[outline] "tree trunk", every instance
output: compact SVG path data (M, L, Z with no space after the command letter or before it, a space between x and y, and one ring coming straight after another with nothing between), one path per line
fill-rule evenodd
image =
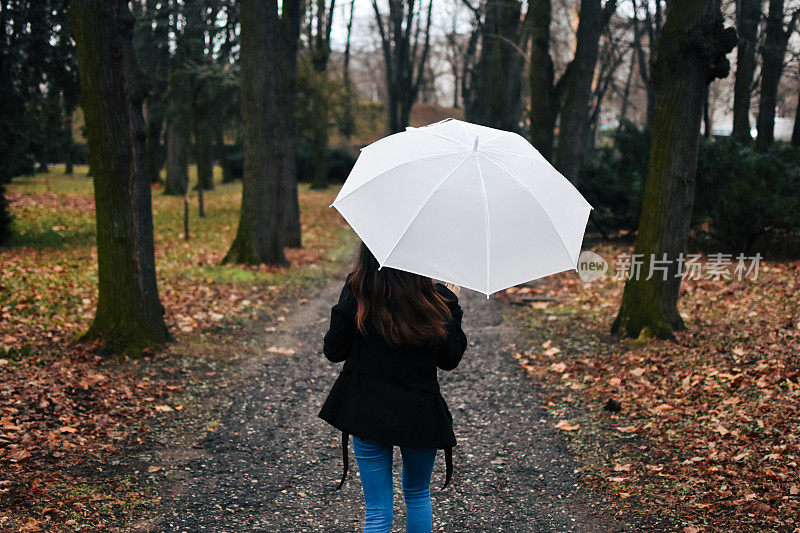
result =
M387 133L391 134L403 131L409 123L411 108L416 100L422 81L430 46L430 31L432 16L432 0L428 2L424 27L421 19L422 15L421 2L412 2L408 4L400 0L389 0L389 14L385 21L376 0L372 2L376 18L384 59L387 95L386 100L387 124ZM410 39L413 32L414 39Z
M223 128L217 128L215 135L215 153L218 159L221 168L222 178L222 183L231 183L235 181L229 158L229 150L224 140L224 132Z
M633 74L635 65L636 52L634 49L631 54L631 60L621 99L619 117L619 123L622 124L622 122L627 120L627 116L630 103L630 98L631 82L633 78Z
M774 141L774 128L779 84L784 65L784 59L788 37L792 30L795 20L794 16L788 31L783 28L784 0L770 0L763 47L762 60L759 112L757 120L757 132L756 147L760 149L768 148Z
M285 76L294 74L281 71L288 54L286 48L297 44L292 15L299 7L297 0L285 1L283 5L283 17L279 18L276 3L257 0L241 0L241 57L242 111L245 154L241 212L237 234L223 262L288 265L284 250L291 206L287 174L287 160L295 156L286 139L295 133L282 130L287 123L294 123L286 118L292 108L282 106L289 100L286 95ZM299 14L297 14L297 27L299 32Z
M10 225L11 227L11 216L9 212L8 205L5 195L5 184L0 180L0 245L4 245L9 241L11 234Z
M105 353L140 354L143 349L162 345L171 338L163 318L164 309L159 300L156 281L150 189L144 170L144 121L141 109L144 93L133 86L136 77L131 38L133 18L124 0L74 0L71 4L72 25L80 69L81 92L94 179L99 290L97 313L84 339L103 338Z
M478 85L473 90L473 96L469 107L465 108L465 117L468 121L505 130L515 131L519 129L521 102L521 84L524 56L517 48L521 23L521 3L517 0L487 0L485 8L485 18L481 32L481 49L477 67L479 74L473 81Z
M651 126L655 110L655 92L649 68L647 55L645 54L642 42L643 33L640 27L638 18L634 17L633 21L634 27L633 44L637 58L639 74L645 87L647 99L646 118L646 124ZM645 23L647 24L648 36L648 43L652 49L654 42L653 36L660 30L660 1L657 1L656 22L654 23L650 15L648 2L643 3L646 12ZM634 10L638 9L634 0Z
M326 189L328 185L326 166L326 154L328 147L328 123L329 119L328 110L328 103L322 95L318 95L312 104L316 112L313 114L317 117L313 125L312 139L313 151L314 174L311 186L312 189Z
M582 0L576 37L576 48L574 57L565 74L563 103L560 118L558 143L554 166L567 178L575 184L586 147L584 134L587 130L590 115L592 92L592 85L599 52L599 39L616 4L616 0L608 0L604 9L599 0Z
M147 122L146 157L148 181L151 183L156 183L160 181L160 174L163 163L161 136L162 138L163 116L156 117L154 111L153 113L148 105Z
M800 95L798 98L798 102L795 114L795 118L793 126L793 130L791 140L791 144L796 147L800 146Z
M552 161L554 138L554 131L558 105L554 90L554 67L550 52L550 30L552 15L551 0L531 0L532 36L531 62L529 78L531 101L530 123L532 144L548 161Z
M214 189L213 176L213 158L212 141L209 122L206 118L208 113L204 111L199 115L194 117L193 123L194 127L195 145L195 158L197 170L197 185L199 189L210 190Z
M316 16L315 33L309 41L313 67L318 77L319 88L314 92L312 105L314 109L313 115L317 118L313 124L312 140L314 169L314 173L311 185L311 189L325 189L328 185L326 163L326 155L328 150L329 134L329 114L330 100L327 71L330 54L330 36L335 0L316 0Z
M631 277L626 284L619 313L610 329L628 336L671 338L674 331L685 327L677 308L677 303L681 281L678 258L685 251L693 203L700 127L705 87L716 77L726 77L729 67L725 54L735 47L735 33L732 28L723 29L723 19L716 0L671 0L663 29L656 45L652 73L656 91L656 105L648 169L634 254L640 254L641 275ZM665 266L666 274L657 269ZM654 258L661 263L653 264Z
M347 29L345 47L343 61L343 82L345 93L343 105L342 121L339 129L341 134L345 136L348 141L355 132L354 98L356 97L350 75L350 57L352 29L355 2L351 0L350 9L347 25Z
M757 30L761 15L761 0L738 0L737 5L736 20L738 37L736 71L734 90L732 137L737 141L748 143L752 140L750 131L751 127L749 117L752 86L756 62Z
M74 174L74 157L73 159L74 150L73 129L72 112L68 110L65 114L65 128L67 143L66 142L65 161L65 174L70 175Z
M296 121L294 112L279 113L281 121L280 135L283 141L281 203L287 208L284 216L282 233L285 246L292 248L302 248L302 237L296 164ZM297 58L299 38L302 0L285 0L282 5L281 30L283 38L280 44L280 86L283 90L279 94L280 110L292 110L296 109L297 83Z
M180 123L181 117L173 117L169 122L167 130L167 163L166 161L167 173L164 194L169 195L182 196L187 193L189 180L188 175L187 155L186 138L184 134L184 129Z

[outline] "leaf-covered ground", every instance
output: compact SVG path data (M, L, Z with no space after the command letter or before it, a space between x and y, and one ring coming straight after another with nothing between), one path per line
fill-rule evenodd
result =
M178 342L155 357L158 365L103 359L94 355L94 346L71 342L91 324L97 296L96 251L94 247L94 206L91 181L83 170L70 177L58 171L15 179L6 192L14 217L12 245L0 249L0 509L0 530L105 530L157 497L128 478L102 474L104 461L113 469L115 453L145 440L152 418L183 407L166 402L200 371L197 363L169 357L175 346L196 346L210 333L222 329L234 331L246 320L271 314L279 322L284 303L301 298L305 289L338 265L342 254L351 248L353 236L336 212L328 207L337 190L315 192L301 186L300 199L304 249L286 249L291 264L288 268L220 266L220 262L235 234L241 193L240 184L219 184L205 195L206 218L199 218L193 201L189 242L183 239L183 198L165 197L157 187L153 191L155 236L159 289L168 324Z
M524 322L529 348L514 355L521 369L540 387L558 427L570 436L572 448L595 485L617 495L620 503L647 515L672 515L687 533L698 531L796 531L800 523L800 480L798 476L800 433L800 261L762 261L757 278L684 280L679 307L688 329L676 333L677 342L655 340L637 341L610 335L610 326L618 310L624 283L613 279L614 257L632 250L620 245L604 245L593 249L612 263L612 272L602 280L584 284L574 271L508 290L501 296L522 303L515 314Z

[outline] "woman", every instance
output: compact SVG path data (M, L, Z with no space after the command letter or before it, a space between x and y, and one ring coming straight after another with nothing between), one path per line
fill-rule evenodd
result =
M403 461L402 480L407 512L407 532L430 532L432 527L430 480L437 449L444 449L447 464L445 488L452 474L452 447L456 445L451 415L439 389L436 369L452 370L458 365L467 346L467 340L461 326L463 312L458 303L459 286L432 282L431 278L387 267L381 268L369 249L362 243L352 271L348 275L337 304L332 307L330 327L324 338L324 356L333 363L345 361L343 367L319 413L321 418L342 431L344 473L337 489L343 485L347 472L348 437L352 433L355 456L358 463L365 503L365 532L389 532L392 521L392 456L394 444L400 447Z

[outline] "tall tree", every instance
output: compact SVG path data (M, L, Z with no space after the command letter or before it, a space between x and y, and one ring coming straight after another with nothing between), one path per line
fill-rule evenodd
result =
M633 24L633 44L636 54L639 74L645 88L647 98L646 119L647 126L651 125L655 111L655 93L653 81L650 73L649 54L645 51L645 47L643 42L646 36L648 49L652 49L658 38L662 24L662 0L657 0L653 3L654 7L654 14L650 10L650 2L642 0L633 0L634 16L632 20ZM644 20L639 20L638 13L644 11Z
M656 92L656 102L649 165L634 252L634 258L641 258L641 275L632 275L625 285L621 307L611 330L632 337L648 337L671 338L674 331L685 327L677 308L681 277L679 257L685 250L693 204L700 126L705 88L713 79L728 76L729 63L725 56L736 44L735 30L724 27L718 0L669 0L667 18L657 42L653 58L652 74Z
M752 140L750 131L751 127L749 119L751 95L756 62L757 32L761 16L761 0L736 0L736 23L738 36L736 70L734 89L733 116L733 127L731 136L738 141L748 143Z
M357 97L350 75L350 69L351 47L352 29L354 17L355 0L350 0L349 15L347 19L347 27L345 46L343 58L343 83L345 92L341 119L339 122L339 132L348 139L355 133L354 101Z
M50 68L48 73L54 90L60 93L60 106L63 116L63 145L62 150L65 166L65 174L73 174L74 164L75 147L73 137L73 115L79 103L80 97L80 84L78 76L77 61L71 36L70 21L67 0L54 0L52 15L56 24L54 30L54 37L51 41L53 57L59 59L49 63Z
M67 0L6 0L0 3L0 183L16 175L32 172L36 163L43 169L49 161L65 161L69 166L72 153L71 116L79 96L75 54L70 33Z
M164 309L159 300L156 281L150 187L144 168L144 119L142 114L143 90L137 86L132 41L134 19L125 0L73 0L71 4L72 26L79 62L82 100L94 182L99 289L97 313L84 339L103 338L105 352L139 354L144 348L162 345L171 338L163 319Z
M573 182L577 180L579 168L587 149L586 142L591 116L592 85L598 60L599 50L599 39L616 8L616 0L607 0L604 6L600 0L581 0L574 57L568 66L564 75L563 88L563 100L559 124L559 134L555 165L563 175Z
M530 32L530 27L523 19L521 2L517 0L487 0L483 8L483 19L480 25L480 50L478 60L469 84L469 91L463 95L465 102L465 118L469 121L492 127L515 131L519 129L521 106L521 80Z
M775 115L777 104L778 89L784 66L784 61L788 39L794 30L800 10L795 11L787 27L784 27L784 0L770 0L762 52L761 84L760 91L759 111L757 121L757 132L756 147L760 149L766 148L774 142L774 133Z
M327 70L331 51L330 38L335 4L335 0L317 0L309 3L311 18L309 25L309 52L312 66L316 74L316 81L320 86L313 96L312 103L313 113L316 117L312 126L312 144L314 155L314 175L310 186L315 189L323 189L327 187L326 154L328 147L328 133L330 125L329 109L330 105Z
M382 13L377 0L373 0L372 3L383 51L387 94L387 133L396 133L402 131L409 123L411 108L417 98L424 73L430 47L430 32L432 16L432 0L429 0L423 21L422 0L388 0L389 12L387 16Z
M796 147L800 146L800 96L798 96L798 103L795 112L795 118L793 126L793 130L791 140L791 145Z
M244 169L241 210L237 235L223 262L251 263L288 264L284 251L289 229L299 225L299 220L286 220L295 217L292 207L292 200L297 201L296 177L294 173L294 104L296 85L296 61L301 12L301 0L285 0L279 13L277 0L241 0L241 55L242 115L244 132Z
M169 77L170 51L170 14L171 8L169 2L156 0L145 0L136 16L136 23L134 27L134 49L138 63L147 81L148 92L145 104L147 128L146 155L148 181L152 183L159 182L160 172L164 164L165 155L162 141L167 103L166 99Z
M191 132L190 116L191 110L191 101L183 67L185 62L186 51L182 41L181 45L175 45L175 51L169 63L168 86L165 109L166 131L166 180L163 194L182 196L186 194L189 180L188 172L189 147ZM177 33L179 28L180 8L177 0L170 0L169 26Z
M554 66L550 51L552 10L551 0L531 0L529 11L532 27L531 59L529 72L530 108L530 135L533 146L548 160L552 160L554 141L554 131L559 105L558 92L554 82Z
M209 8L207 0L184 0L183 10L185 19L185 27L177 46L182 47L184 63L181 65L191 106L188 119L194 138L194 156L197 172L197 187L201 190L213 189L213 138L211 116L214 95L213 76L207 75L212 70L210 53L206 50L208 27L215 18L216 5L212 4L212 16L208 16ZM202 203L202 191L200 197Z

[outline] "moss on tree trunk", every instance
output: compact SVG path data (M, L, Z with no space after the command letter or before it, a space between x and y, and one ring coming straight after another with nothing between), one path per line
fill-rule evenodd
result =
M145 93L135 85L136 75L131 41L133 18L124 0L76 0L71 3L73 29L80 69L81 92L92 168L96 207L99 292L96 316L84 339L104 339L104 353L140 354L143 349L162 345L171 338L163 319L164 309L159 300L156 281L150 188L144 165L145 126L141 108Z
M678 274L678 257L685 251L693 203L700 127L705 87L716 77L725 77L730 69L725 55L736 45L735 31L724 28L719 7L714 0L673 0L669 5L666 21L656 46L653 68L656 97L652 142L647 176L634 254L642 254L642 275L632 277L626 284L620 309L611 330L632 337L647 337L672 338L673 330L684 329L684 324L677 307L681 278ZM666 266L666 277L658 270L648 279L653 258L667 261L654 266Z

